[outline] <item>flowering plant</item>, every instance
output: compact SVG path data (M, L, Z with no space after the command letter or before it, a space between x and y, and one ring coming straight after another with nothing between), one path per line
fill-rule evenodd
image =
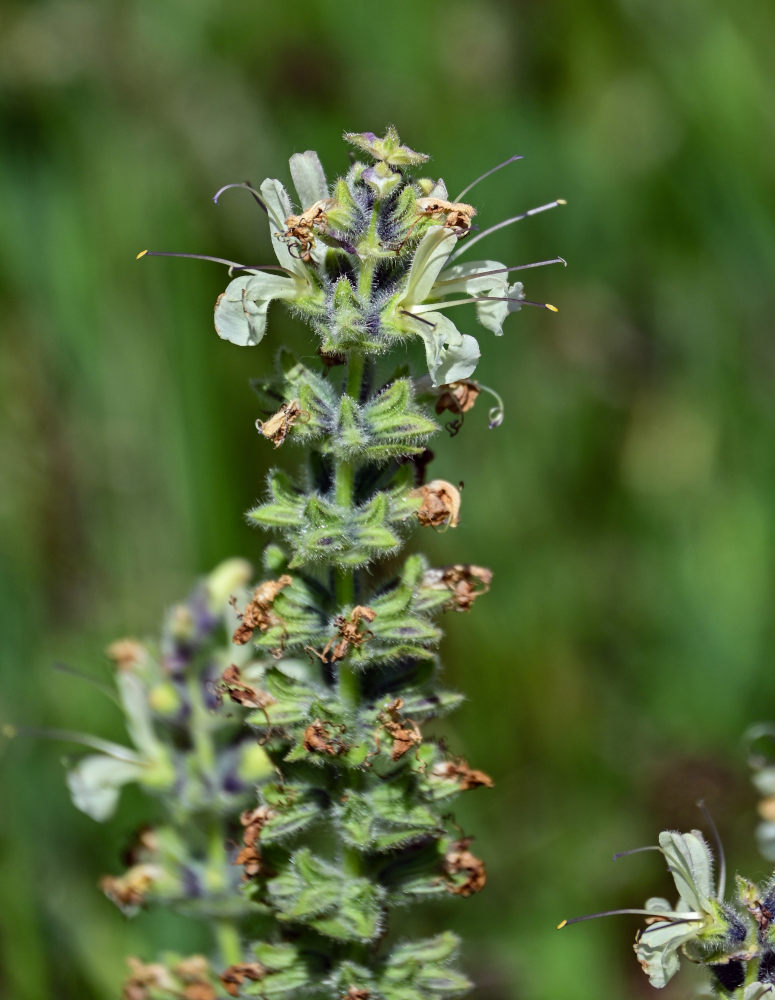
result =
M489 569L460 562L434 568L420 555L396 558L411 527L454 528L460 519L460 493L451 481L426 478L428 439L440 429L436 418L451 412L450 432L455 434L483 388L473 380L480 345L449 318L449 310L471 303L479 325L499 336L508 315L526 306L554 307L527 300L512 271L561 262L561 258L508 267L490 259L463 263L460 257L492 231L562 203L557 200L475 232L476 209L462 199L482 177L450 200L443 180L412 175L429 158L403 145L393 127L384 135L346 133L359 155L345 177L330 184L315 152L295 153L289 164L298 202L294 205L280 180L224 186L246 189L266 216L277 264L250 266L204 255L146 251L138 256L187 256L225 263L232 279L215 304L215 329L222 339L245 348L265 339L271 303L283 303L317 335L319 363L278 348L275 372L254 380L261 410L256 429L275 447L299 444L309 457L303 475L269 472L266 495L247 517L279 537L263 553L263 580L246 592L247 572L217 571L203 605L200 597L169 619L160 656L126 646L131 663L117 677L136 750L85 758L69 775L76 804L100 819L113 808L121 783L134 779L167 800L173 820L169 829L145 836L138 870L103 886L118 903L132 909L152 899L189 907L195 895L215 928L217 949L209 956L165 956L151 964L132 958L126 1000L239 996L413 1000L454 997L470 986L453 964L459 941L447 930L425 940L402 940L394 914L435 897L470 896L484 887L487 871L452 818L450 805L460 793L493 784L425 728L428 721L455 708L462 698L438 683L439 612L468 610L492 583ZM396 367L389 354L417 337L423 342L427 376ZM159 737L158 714L186 732L183 749ZM213 618L232 635L211 645ZM489 425L503 420L498 394ZM241 884L238 889L224 873L224 859ZM248 773L257 789L245 796Z

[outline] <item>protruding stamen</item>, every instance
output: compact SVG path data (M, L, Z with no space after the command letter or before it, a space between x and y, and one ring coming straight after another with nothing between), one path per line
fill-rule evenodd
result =
M565 199L558 199L554 201L526 211L518 215L505 220L490 227L482 231L473 237L466 240L462 247L452 254L448 262L452 262L464 252L488 235L505 227L523 219L566 204Z
M557 925L557 929L561 929L565 926L602 917L617 915L643 915L654 918L661 918L666 921L675 922L670 915L644 909L627 908L623 909L615 909L563 920Z
M557 307L548 303L543 303L510 296L475 296L459 299L425 304L414 307L408 314L420 319L420 312L434 312L442 309L480 302L499 301L509 302L546 309L555 312L559 311Z
M142 757L125 747L90 735L68 730L12 726L12 736L23 736L38 739L45 739L68 742L83 745L100 752L114 759L140 765L145 763Z
M513 162L525 158L520 154L516 154L494 167L488 170L473 181L460 192L453 201L460 202L463 196L475 187L479 182Z
M230 189L235 188L240 188L248 190L261 208L268 215L268 209L262 197L248 182L234 182L223 186L219 189L213 197L214 204L217 204L221 194Z
M725 888L726 872L726 865L724 849L718 829L703 799L697 802L698 807L702 813L711 830L717 850L719 859L719 872L717 896L720 901L723 897Z
M505 406L502 398L498 392L492 388L481 383L477 383L480 389L489 393L496 399L496 405L490 408L488 412L489 429L494 429L500 426L503 422L505 415Z
M640 853L655 851L659 852L660 848L656 845L649 845L615 853L612 860L616 861L623 857L625 857Z
M144 250L137 255L136 260L146 256L162 256L194 259L208 261L226 265L232 270L273 270L291 273L286 269L279 265L245 265L231 260L213 256L191 253Z
M56 662L51 665L52 669L69 675L85 682L89 684L116 704L121 708L121 704L115 693L109 687L90 675L71 666L60 662Z
M435 324L412 311L402 309L401 312L405 315L415 319L434 329L436 328L436 324ZM425 311L431 311L430 309Z
M560 263L567 267L567 262L561 256L549 259L525 264L499 268L478 272L467 277L479 279L477 278L503 273L508 273L514 271L535 268ZM452 284L460 282L460 278L450 278L442 280L436 281L433 287L437 288L446 284Z

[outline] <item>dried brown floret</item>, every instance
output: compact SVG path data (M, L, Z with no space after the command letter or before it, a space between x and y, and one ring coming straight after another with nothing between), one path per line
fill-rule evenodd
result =
M369 990L351 985L346 993L341 995L342 1000L370 1000L371 994Z
M466 897L478 892L483 888L486 882L486 870L483 862L468 850L471 840L470 838L465 838L452 844L445 857L445 868L448 874L452 876L462 873L466 875L466 880L462 883L453 882L448 885L449 891L454 894Z
M251 810L246 810L241 813L240 818L240 822L244 828L243 841L246 845L253 845L257 840L263 827L275 814L274 810L264 804Z
M341 615L334 618L334 624L337 629L337 635L330 639L320 652L309 646L308 651L312 653L325 663L334 663L344 658L352 648L360 649L364 643L374 636L370 629L359 629L360 621L373 622L376 617L376 612L368 606L355 606L348 617Z
M423 576L423 586L438 589L447 588L451 594L451 605L458 611L469 611L477 597L487 592L490 588L493 573L489 569L471 564L456 564L450 566L429 570Z
M762 819L769 822L775 821L775 795L763 798L758 804L758 812Z
M234 632L233 638L234 644L243 645L249 641L256 629L261 632L265 632L274 625L283 624L282 620L273 610L273 603L281 590L292 584L294 578L284 573L279 579L264 581L254 591L253 596L240 616L240 624Z
M145 964L132 955L126 959L130 969L130 975L124 983L122 993L124 1000L147 1000L151 995L151 988L172 991L176 990L176 985L168 969L161 963Z
M139 641L129 638L125 638L114 641L107 647L106 652L109 658L114 661L117 667L122 670L130 670L147 656L146 649Z
M273 442L276 448L282 444L292 426L299 420L303 422L308 421L310 416L308 412L301 409L298 400L293 400L289 403L283 403L278 411L265 421L257 420L256 427L260 434Z
M229 995L235 997L239 996L239 988L245 980L254 981L261 981L266 976L266 969L258 962L242 963L231 965L221 973L220 980Z
M121 876L115 876L105 875L100 878L98 885L105 895L121 909L127 911L131 911L143 905L149 891L162 873L158 866L150 864L139 864L131 867Z
M207 959L201 955L195 955L182 960L172 970L183 981L183 990L181 996L186 1000L216 1000L217 995L211 977L211 970Z
M481 390L477 382L470 379L466 379L450 383L441 387L441 392L437 399L435 406L436 413L440 415L446 410L460 415L472 409Z
M403 717L400 712L403 707L403 699L398 698L387 706L380 716L383 727L393 741L391 756L393 761L397 761L408 751L422 742L422 734L416 723Z
M324 199L316 202L309 208L299 215L290 215L285 221L286 229L282 235L283 239L296 249L299 258L306 263L312 260L311 251L314 246L316 231L326 230L327 224L326 211L332 204L330 199Z
M445 525L453 528L458 525L461 500L459 490L449 482L442 480L434 480L411 491L410 496L422 498L422 503L416 513L421 525L426 526L439 527Z
M455 761L445 761L437 763L431 772L433 776L446 780L454 780L458 782L461 791L469 790L479 787L493 787L493 782L490 776L480 770L471 769L465 760L461 758Z
M453 203L440 198L428 197L417 198L416 204L422 216L429 218L437 219L444 218L444 227L449 229L459 237L467 235L470 230L472 218L476 215L476 209L471 205L464 203Z
M224 670L218 688L220 692L228 695L232 701L249 708L256 708L265 711L268 706L275 703L276 699L266 692L255 688L243 681L238 667L233 664Z
M347 750L348 746L341 738L341 734L344 730L344 726L334 726L330 722L317 719L305 729L303 740L304 748L309 752L314 752L326 754L330 756L338 756Z
M244 868L243 879L248 879L259 874L269 875L269 871L264 864L257 844L261 830L268 820L274 815L274 811L269 807L264 805L245 811L240 815L240 822L244 828L243 839L244 846L234 860L233 864Z

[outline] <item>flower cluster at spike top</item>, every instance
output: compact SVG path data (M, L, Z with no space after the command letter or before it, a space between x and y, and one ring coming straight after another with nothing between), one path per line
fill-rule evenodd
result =
M710 848L700 832L694 830L684 834L672 831L660 832L658 846L636 850L656 850L662 854L675 884L678 900L674 907L666 898L654 897L647 900L644 909L615 910L564 921L559 926L616 914L642 914L647 918L645 927L638 932L634 947L637 958L653 987L663 988L679 970L681 956L709 971L711 992L738 1000L758 1000L775 995L775 874L761 887L738 875L734 901L725 901L725 864L721 854L717 884L714 885L713 858Z
M479 324L499 337L506 317L526 304L557 311L553 305L526 301L521 281L510 283L511 272L544 264L564 263L561 258L510 267L489 259L457 263L458 257L493 230L565 203L558 199L473 234L475 207L450 199L443 179L411 179L407 172L429 159L401 144L393 128L381 140L372 133L348 133L344 136L369 162L355 161L346 177L331 185L314 150L292 155L289 168L299 202L294 206L283 184L277 179L265 179L256 192L246 184L226 185L215 197L232 187L248 187L266 214L278 264L256 269L229 262L233 268L246 272L233 279L219 298L215 310L215 327L220 337L239 346L258 345L266 333L268 307L273 300L283 301L319 335L324 356L356 349L376 355L409 338L419 336L424 344L428 370L434 387L471 377L481 354L478 343L472 335L460 332L445 310L473 302Z
M256 425L264 446L301 445L307 464L300 476L272 469L264 496L247 518L277 537L263 552L263 578L246 590L250 570L239 560L222 566L168 619L160 647L123 643L112 651L132 748L81 738L94 749L68 775L75 803L98 820L113 811L122 785L132 781L162 801L168 821L141 836L128 873L103 879L102 889L128 913L152 901L202 916L213 930L212 954L131 960L124 1000L213 1000L224 996L327 1000L446 1000L467 991L471 983L453 966L459 942L448 930L425 939L402 939L400 912L433 899L470 896L485 887L487 870L452 816L451 803L460 795L493 782L426 729L429 721L456 708L462 697L440 685L438 614L468 611L492 583L489 569L460 561L432 567L422 555L397 556L411 528L454 529L461 519L461 492L450 480L428 477L428 440L441 429L436 417L452 414L446 428L454 435L484 388L471 378L479 357L478 342L449 319L449 310L471 303L481 326L499 336L508 314L530 304L511 272L559 262L561 258L508 267L489 259L465 263L459 257L490 232L561 203L555 201L477 231L475 208L462 200L473 184L451 201L443 181L411 176L428 158L404 146L392 127L382 139L371 133L345 135L359 155L344 178L330 185L315 152L296 153L289 162L298 203L294 205L279 180L225 186L245 189L266 215L278 264L256 267L202 255L147 251L138 256L184 256L226 263L233 277L214 307L219 337L243 348L264 340L270 303L282 301L319 336L318 356L296 357L277 343L275 369L253 381L261 413ZM413 337L424 343L427 368L415 373L388 353ZM496 427L504 414L497 394L489 424Z

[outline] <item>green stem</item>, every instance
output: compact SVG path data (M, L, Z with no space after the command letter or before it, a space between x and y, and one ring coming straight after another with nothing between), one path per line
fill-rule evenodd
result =
M232 921L218 917L214 922L214 932L220 957L225 966L240 964L243 960L242 947L238 929Z
M354 504L354 491L356 467L355 462L348 460L337 460L335 468L335 501L340 506L351 510ZM339 666L339 695L344 704L353 707L358 705L360 698L360 683L358 674L352 667L342 662ZM337 568L335 572L335 583L336 601L339 608L344 609L355 604L355 571L351 568ZM346 389L346 394L357 402L360 398L364 369L364 354L352 350L349 356Z
M193 668L187 680L187 689L191 714L189 728L196 758L201 777L204 783L208 785L214 780L216 765L216 751L211 732L212 722L211 715L204 701L202 682L197 670Z
M191 715L189 727L197 763L203 783L208 786L216 779L217 752L212 733L212 716L205 703L202 681L197 670L192 669L187 685ZM214 894L222 894L227 887L226 873L229 869L230 861L225 845L225 836L220 816L215 812L211 815L207 837L207 861L206 890ZM242 961L242 950L239 932L235 923L227 918L218 918L212 920L213 930L221 960L228 966Z

